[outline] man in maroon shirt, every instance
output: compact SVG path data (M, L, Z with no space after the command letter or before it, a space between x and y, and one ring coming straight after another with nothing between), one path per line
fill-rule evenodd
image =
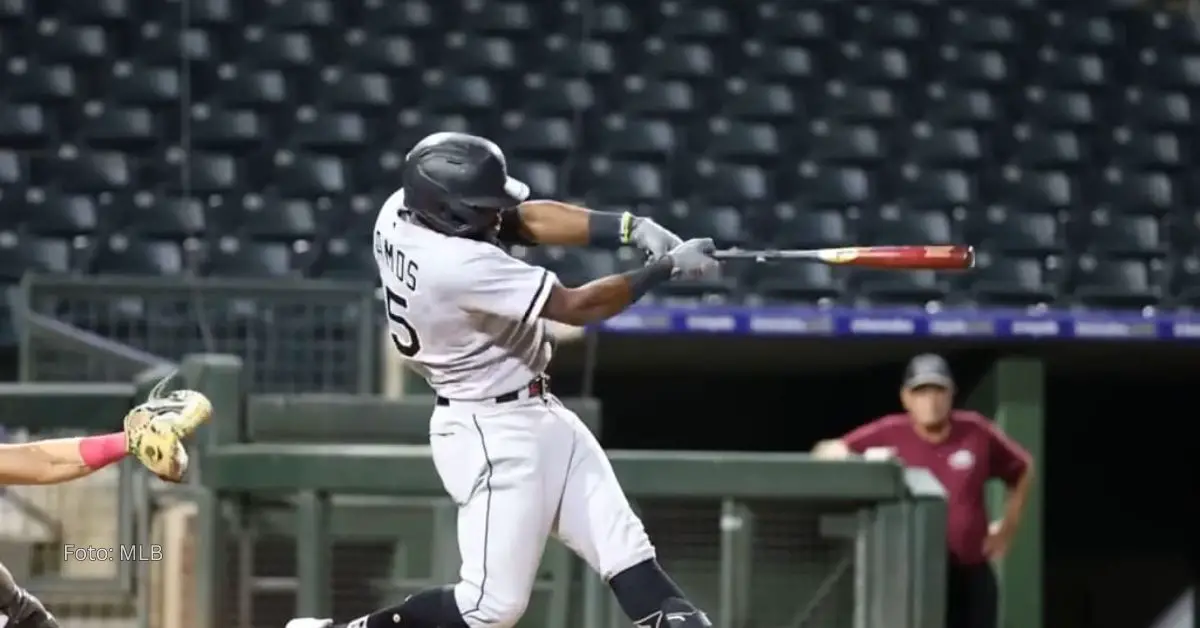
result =
M839 458L873 449L887 449L908 466L925 468L938 478L947 491L949 565L947 575L947 628L996 628L998 596L996 577L988 561L1004 555L1018 526L1033 475L1033 466L1029 454L979 413L952 408L954 384L949 367L941 356L926 354L915 357L907 367L900 396L905 412L886 416L857 428L840 439L820 442L814 452L817 457ZM1002 479L1010 489L1003 518L989 525L985 504L984 485L992 478Z

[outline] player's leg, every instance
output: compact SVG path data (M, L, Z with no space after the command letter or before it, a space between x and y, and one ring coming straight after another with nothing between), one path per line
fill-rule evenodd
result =
M515 624L526 609L553 516L545 517L536 437L531 433L537 425L530 407L484 406L481 413L462 412L455 406L437 409L431 422L431 446L434 462L447 494L458 504L458 541L462 563L459 583L417 592L398 605L389 607L334 627L357 628L506 628ZM301 618L288 623L288 628L322 628L331 624L328 620Z
M609 583L621 608L637 626L652 628L699 628L711 626L706 616L689 601L681 589L663 570L655 558L655 551L640 519L635 513L618 482L610 462L595 438L573 412L558 404L555 411L570 425L575 437L572 456L561 502L555 535L582 558Z

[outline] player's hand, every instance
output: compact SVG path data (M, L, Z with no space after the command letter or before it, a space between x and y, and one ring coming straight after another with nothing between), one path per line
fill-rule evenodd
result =
M674 276L678 278L693 279L715 274L720 264L710 256L716 250L712 238L695 238L682 243L670 250L666 256L672 259L674 270Z
M1012 527L1007 525L1002 521L995 521L990 524L987 537L985 539L983 547L984 555L990 560L1000 560L1006 555L1011 544L1015 531Z
M48 612L40 600L28 592L18 587L16 593L16 598L8 601L0 608L0 616L7 616L8 622L8 628L59 628L59 624L52 614Z
M188 457L183 441L211 416L211 403L202 393L180 389L160 398L155 392L148 401L132 409L125 417L124 428L127 450L154 474L165 481L180 482L188 469Z
M657 223L652 218L634 217L629 237L632 243L645 253L649 259L653 260L661 257L684 242L680 237Z

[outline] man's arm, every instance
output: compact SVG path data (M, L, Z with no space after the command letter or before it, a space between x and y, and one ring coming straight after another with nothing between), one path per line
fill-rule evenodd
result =
M589 246L612 249L633 244L657 258L682 243L681 239L649 218L636 216L628 212L606 212L586 209L572 204L549 200L525 201L514 210L502 214L499 238L503 244L539 244L573 246Z
M581 326L605 320L623 311L655 287L670 280L674 266L669 257L662 257L641 268L624 273L604 277L575 288L568 288L556 282L552 287L548 298L541 312L541 316L549 320L570 325Z
M462 261L446 279L445 297L456 301L468 310L488 313L524 323L541 318L569 325L582 326L603 320L622 311L656 286L668 281L676 274L687 276L704 272L717 264L709 256L713 248L712 240L697 239L689 241L643 267L623 273L608 276L575 288L569 288L560 284L554 274L546 269L533 266L506 254L497 247L480 244L471 257Z
M894 417L883 417L859 427L838 439L831 439L819 441L812 451L813 456L820 459L843 459L854 453L862 453L872 447L888 446L886 440L889 427L894 424Z
M107 435L76 438L52 439L19 444L0 445L0 485L24 485L60 483L86 476L124 457L127 451L125 436L121 432Z
M1009 487L1003 515L1000 522L1001 531L1007 535L1013 534L1019 525L1034 477L1034 465L1031 457L1026 450L985 419L982 419L984 427L988 432L990 468L990 474L1002 480Z

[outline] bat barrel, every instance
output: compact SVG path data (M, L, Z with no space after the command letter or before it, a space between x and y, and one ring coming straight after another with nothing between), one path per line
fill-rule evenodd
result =
M823 260L832 264L881 269L906 270L965 270L973 267L975 258L973 246L873 246L871 247L857 247L834 250L830 255L821 256Z

